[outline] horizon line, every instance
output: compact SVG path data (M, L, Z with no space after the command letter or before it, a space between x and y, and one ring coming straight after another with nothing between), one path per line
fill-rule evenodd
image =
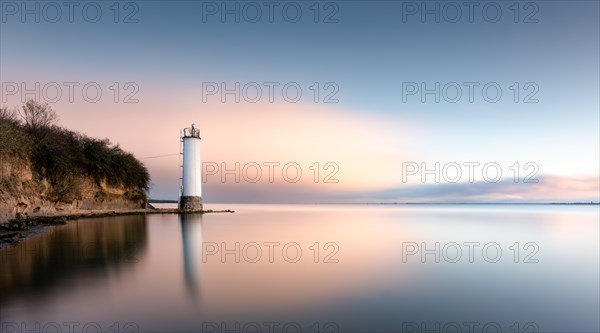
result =
M307 205L317 205L321 204L340 205L600 205L600 202L596 202L590 201L592 202L315 202L311 203L291 202L286 203L282 202L277 203L271 202L209 202L205 204L275 204L286 205L290 204ZM178 200L162 199L149 199L148 203L178 203Z

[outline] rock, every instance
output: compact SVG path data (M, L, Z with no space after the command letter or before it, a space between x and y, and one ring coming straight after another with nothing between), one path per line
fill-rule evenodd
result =
M17 208L21 210L22 211L24 211L28 206L27 204L23 202L19 202L17 205Z
M50 222L50 224L55 225L62 225L67 224L67 219L64 217L59 217L52 219Z

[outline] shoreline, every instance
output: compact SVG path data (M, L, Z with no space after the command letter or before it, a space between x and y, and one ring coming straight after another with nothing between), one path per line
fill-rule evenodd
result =
M138 215L169 214L198 214L221 213L235 213L231 210L214 210L210 209L206 210L196 210L192 211L175 208L148 208L146 209L129 209L117 210L113 209L95 210L88 210L60 212L50 215L44 215L28 216L24 219L12 219L0 222L0 249L16 244L33 236L43 234L46 229L50 229L56 226L64 225L71 221L86 218L109 217L115 216Z

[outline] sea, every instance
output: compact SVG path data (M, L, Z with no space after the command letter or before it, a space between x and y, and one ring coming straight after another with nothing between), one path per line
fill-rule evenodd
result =
M206 209L220 210L231 209L236 213L130 215L74 220L65 225L51 228L0 251L0 327L3 332L450 332L600 332L600 205L525 205L347 204L297 205L205 204Z

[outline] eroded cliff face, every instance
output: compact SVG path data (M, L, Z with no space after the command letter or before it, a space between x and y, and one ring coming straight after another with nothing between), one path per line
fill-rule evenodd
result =
M24 159L1 157L0 162L0 223L14 218L18 213L24 216L49 215L57 213L65 213L83 210L112 210L145 208L147 204L147 197L142 189L109 186L103 181L98 183L90 177L81 174L64 176L64 181L59 184L50 184L47 180L34 175L30 162Z

